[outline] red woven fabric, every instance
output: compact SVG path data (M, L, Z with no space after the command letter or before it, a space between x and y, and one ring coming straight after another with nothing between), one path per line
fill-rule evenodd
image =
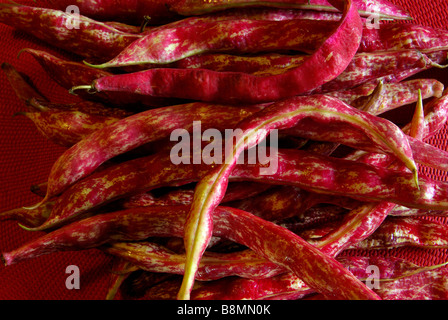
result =
M98 250L94 249L81 252L68 252L49 255L8 267L0 266L0 299L63 299L67 300L86 299L104 299L109 286L110 271L113 266L113 260ZM51 165L65 149L48 141L38 134L33 124L23 116L12 116L17 112L25 110L25 106L15 95L4 74L0 72L0 136L0 212L38 202L39 198L30 191L31 185L46 181ZM16 32L10 27L0 24L0 61L9 63L28 76L35 86L46 96L55 102L68 102L77 100L65 90L56 85L30 56L24 54L18 60L17 55L22 48L28 47L45 50L58 54L62 52L20 32ZM409 10L417 23L448 29L448 2L444 0L390 0ZM14 222L1 221L0 226L0 251L9 251L41 234L23 230ZM448 252L444 250L427 250L403 248L386 252L379 252L375 254L405 257L423 265L427 265L447 261ZM69 264L79 266L81 278L81 288L77 290L67 290L65 283L67 277L66 268ZM442 149L448 150L447 139L447 127L429 142ZM432 70L419 77L425 76L435 78L448 85L447 72L442 70ZM421 169L425 174L433 178L447 179L446 174L431 170ZM38 6L45 1L35 1L34 5Z

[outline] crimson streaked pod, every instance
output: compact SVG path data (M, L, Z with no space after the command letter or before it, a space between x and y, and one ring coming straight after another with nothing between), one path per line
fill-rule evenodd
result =
M212 128L219 129L234 128L239 121L265 107L264 106L236 107L213 105L202 103L188 104L150 110L125 118L94 133L68 150L54 163L48 180L49 184L48 198L58 195L69 186L81 178L93 172L97 166L113 157L142 145L170 135L173 130L180 128L188 130L192 127L194 121L200 121L203 128ZM300 110L306 111L307 106L313 106L307 114L311 116L315 110L314 117L318 117L320 122L324 122L322 110L334 110L326 113L328 117L328 121L332 121L330 113L344 121L350 120L347 114L360 116L366 126L356 126L348 139L348 135L335 137L341 143L355 144L358 149L370 148L372 138L376 141L381 141L373 137L380 131L373 133L373 128L379 128L379 125L389 127L389 136L385 141L390 140L393 136L397 136L397 151L407 147L403 138L398 137L399 131L392 128L390 123L352 109L339 100L324 96L309 96L288 100L291 106L295 106ZM300 123L293 131L309 134L312 128L308 124L306 130L300 130ZM378 152L378 147L383 150L389 150L382 142L373 149ZM320 138L320 140L335 139L330 133ZM162 127L168 115L170 119L169 126ZM334 129L332 133L341 131L339 127ZM322 132L319 128L312 131L318 133ZM131 131L122 130L132 127ZM324 125L327 129L328 122ZM301 114L304 118L306 113Z
M231 253L205 252L200 265L196 280L207 282L233 276L249 279L268 279L288 272L286 269L264 259L250 249ZM135 267L150 272L175 274L182 275L184 271L184 265L185 255L173 252L158 244L145 241L141 242L118 242L103 246L101 250L126 261ZM342 255L335 258L360 279L369 279L368 267L373 265L378 268L378 279L388 280L405 277L429 269L420 267L405 260L391 257L375 257ZM289 273L288 277L292 280L295 276ZM284 288L283 294L292 289ZM240 280L241 284L246 282Z
M74 145L94 132L120 120L119 118L108 116L96 116L76 111L48 111L44 112L25 112L19 113L25 116L33 122L38 132L47 139L61 146L68 148Z
M417 50L395 50L393 51L366 53L358 53L353 59L345 70L338 77L316 89L310 92L316 94L351 89L368 82L383 79L390 74L398 74L414 69L418 69L422 71L435 67L439 67L439 62L445 62L446 59L434 61L424 54Z
M446 229L446 225L442 222L436 220L432 221L427 220L424 216L409 216L405 217L391 216L386 219L378 228L374 233L364 240L350 246L351 249L377 250L378 249L389 249L406 246L425 248L448 248L448 235Z
M216 21L208 19L199 23L185 24L168 28L160 28L148 33L143 37L131 44L112 59L101 64L91 65L97 68L112 68L151 64L161 65L171 63L194 55L213 52L240 54L281 51L286 50L292 50L300 52L314 52L324 40L330 35L333 28L328 28L328 24L324 21L314 20L291 20L271 21L249 20L241 19ZM316 34L310 38L310 34Z
M112 3L105 1L81 0L60 0L47 4L52 8L64 10L70 5L77 5L83 14L94 19L98 19L104 21L117 21L135 24L136 21L143 22L146 15L152 18L148 21L149 25L162 25L169 21L175 21L191 15L200 13L204 16L203 9L207 12L213 12L233 9L247 9L251 7L267 6L269 8L287 8L305 10L312 12L316 11L320 12L339 13L328 1L321 0L301 1L242 1L208 2L204 3L200 2L182 1L139 0L123 0ZM392 19L407 20L411 19L408 12L400 6L385 0L365 1L367 0L354 0L357 6L361 15L367 17L371 16L372 12L377 13L380 19Z
M213 231L214 235L240 243L249 247L256 253L268 260L293 272L312 288L330 298L335 299L379 299L376 295L342 265L332 258L289 231L277 225L256 217L247 212L227 207L217 207L213 214L213 218L215 227ZM188 206L166 207L162 210L151 207L137 208L94 216L55 230L11 252L3 253L3 259L8 266L25 259L61 250L73 250L97 246L111 241L126 240L142 240L152 236L170 237L183 235L185 222L189 210ZM289 259L283 259L287 251ZM85 236L79 237L80 231Z
M262 258L250 250L245 250L233 253L217 253L209 252L205 253L200 265L196 279L202 281L210 281L232 276L256 279L259 278L268 278L287 271L283 268ZM117 242L104 247L102 250L108 253L121 258L146 271L161 273L183 274L184 268L185 254L177 254L155 243L145 242Z
M192 0L185 0L183 1L177 1L171 4L171 8L178 13L184 15L197 15L227 9L234 7L248 7L264 5L268 7L293 8L307 10L330 12L340 12L340 2L336 1L318 0L303 1L287 0L260 1L256 0L244 1L240 0L205 2L199 2ZM373 12L378 14L378 18L383 19L403 19L407 20L411 18L404 8L389 1L385 0L366 1L364 0L355 0L354 2L359 11L360 15L367 17L371 16Z
M439 99L443 94L444 88L444 84L437 80L424 78L425 79L417 79L409 80L397 83L386 83L383 85L382 98L381 96L382 102L379 108L375 114L381 114L386 112L418 101L418 90L421 90L422 98L426 99L434 97ZM363 105L373 92L377 85L374 83L367 83L352 89L326 93L335 97L357 108Z
M36 88L25 79L24 75L19 72L15 67L8 63L4 62L1 67L5 74L11 86L19 99L24 103L28 105L29 100L36 99L42 101L48 101L48 99L41 94ZM29 108L30 111L36 111L32 108Z
M201 103L188 104L148 110L128 117L93 133L69 149L60 156L53 166L48 180L47 199L56 196L80 179L95 171L97 167L106 161L118 155L136 148L153 141L170 136L173 130L182 128L191 132L194 122L198 121L202 124L210 123L213 128L220 130L231 128L242 119L260 109L260 107L232 107L221 105L212 105Z
M160 206L171 205L190 204L193 198L194 192L194 188L176 188L160 195L156 195L151 192L145 192L122 200L121 205L125 208L129 208L143 206ZM247 181L240 181L238 182L230 183L229 187L223 200L223 203L227 203L244 199L250 198L263 193L263 192L272 188L271 185ZM154 193L158 193L156 189ZM250 210L245 210L250 212Z
M287 184L315 192L337 196L341 194L359 201L377 201L386 200L409 207L422 208L436 210L447 210L447 197L444 182L436 181L423 177L419 177L419 189L415 184L414 175L409 172L402 172L369 165L364 163L326 157L297 150L279 150L278 155L278 171L271 175L260 176L260 170L266 167L258 164L237 165L230 177L230 181L251 181L278 185ZM75 184L58 197L57 204L50 217L45 223L33 230L45 229L50 226L63 223L108 202L134 194L165 186L178 186L196 182L203 178L211 168L209 165L189 164L174 165L169 154L152 156L140 158L115 165L93 174Z
M101 78L96 80L90 85L81 85L73 88L72 91L83 89L98 91L131 91L155 97L171 97L201 101L239 104L244 103L252 104L270 102L304 93L314 89L338 76L347 66L357 51L362 33L362 22L355 6L348 0L344 5L344 15L323 41L301 65L278 75L261 77L239 72L218 72L202 69L180 69L160 68L127 74ZM325 64L327 68L321 69L316 66Z
M415 49L425 53L433 52L437 52L448 49L448 32L443 29L439 29L412 23L400 23L396 22L382 25L380 28L365 28L358 52L368 52L410 49Z
M48 74L50 78L62 87L68 90L80 83L90 82L99 78L113 75L107 71L89 67L83 63L58 57L45 51L28 48L24 48L20 52L25 52L30 54L41 66L44 72ZM106 105L110 106L134 108L141 111L141 105L147 107L158 107L177 104L181 102L175 99L160 99L141 95L137 93L116 93L112 92L104 93L100 93L93 95L87 92L78 92L79 96L88 101L92 100L102 102Z
M342 90L347 90L358 86L387 76L391 74L398 74L413 69L417 69L423 71L446 61L444 57L436 61L416 50L397 50L395 51L390 51L356 54L345 70L339 76L311 92L316 93L329 93ZM205 69L220 72L242 72L252 74L258 76L266 76L275 75L297 67L307 58L307 55L288 55L276 53L246 56L241 56L226 54L210 53L212 54L201 54L188 57L166 65L155 64L154 66L144 65L144 69L162 67L185 69Z
M75 18L69 13L65 11L20 5L2 3L0 7L0 22L30 34L50 44L83 57L90 58L94 60L109 57L114 57L134 41L140 38L140 35L130 34L117 30L105 24L80 15Z
M315 118L324 123L327 128L326 121L332 121L337 119L340 127L342 122L360 130L371 144L376 145L375 150L381 149L396 156L405 163L412 169L412 152L406 148L406 140L399 129L386 120L378 119L364 112L351 108L334 98L322 96L315 97L301 97L280 103L266 113L261 113L256 117L257 121L261 121L264 119L271 119L273 115L277 114L277 122L285 128L289 126L293 126L302 120L307 118ZM97 139L98 132L104 131L108 133L105 137L106 141L112 136L114 140L104 145L106 146L105 152L121 139L117 135L113 135L109 129L125 120L125 126L117 126L115 128L128 127L128 120L134 117L131 116L105 128L106 130L97 131L70 149L63 156L58 159L60 172L66 177L70 179L76 178L70 183L65 183L64 190L82 177L71 173L67 176L68 168L80 172L86 176L85 171L81 166L85 165L84 157L89 160L88 164L92 164L94 159L99 159L99 153ZM153 184L165 170L156 175L151 175L155 180L150 180L136 176L132 177L126 169L117 169L117 174L128 174L130 178L135 180L135 183L126 186L136 185L132 192L137 192L139 188L148 188L148 186L156 186ZM57 170L53 170L50 177L47 195L51 195L43 199L41 203L56 195L56 192L52 192L50 185L56 181L56 188L60 182L66 182L65 178L62 179ZM357 139L353 139L347 135L342 137L337 134L334 141L340 139L344 142L351 143L355 140L355 143L360 143L362 139L356 134ZM117 194L123 194L124 190L117 189L108 195L109 199L113 199ZM170 158L163 161L159 160L159 163L165 163L166 169L174 166ZM144 170L144 165L140 164L134 168L135 173ZM179 166L173 170L178 172L179 181L184 173L183 173ZM74 207L74 199L71 204L67 203L64 210L68 210ZM118 130L117 132L127 138L129 131ZM83 148L77 149L81 146L85 146L89 153L82 152ZM148 125L149 119L145 123L140 123L145 129ZM280 124L284 121L284 117L288 117L288 123ZM268 134L267 128L263 128L262 134ZM340 131L339 127L334 129L336 133ZM344 130L347 131L348 126L344 124ZM388 127L387 136L383 133ZM93 158L89 155L94 153L96 158ZM269 181L269 175L263 178ZM76 198L78 197L75 192L72 196ZM73 167L68 159L72 159ZM131 128L138 130L136 125ZM158 133L150 132L152 136ZM361 143L361 148L367 144ZM328 116L328 119L324 119L324 115ZM91 173L96 169L94 168L88 173ZM118 151L112 148L113 153ZM231 119L235 122L235 116ZM244 126L241 131L245 132ZM95 199L102 199L100 196ZM73 151L78 149L78 153ZM197 179L197 175L192 179ZM89 194L84 191L84 195ZM186 125L192 125L187 122ZM117 150L123 152L123 149ZM157 122L161 118L157 118ZM124 148L121 144L120 148ZM197 170L199 173L199 165ZM54 179L51 177L59 177ZM147 134L146 130L143 133ZM191 168L186 171L191 171ZM220 118L219 121L224 120ZM110 177L114 178L112 174Z
M306 297L316 292L311 289L299 278L291 273L285 273L266 279L248 279L233 277L209 282L197 281L195 287L192 291L191 296L192 300L296 300ZM350 271L363 281L372 280L372 274L368 270L372 270L372 266L376 266L378 278L383 280L380 283L380 289L386 284L390 282L401 282L407 278L409 279L421 273L423 277L425 273L433 271L442 272L444 266L437 266L421 267L403 259L391 257L378 257L352 256L340 255L336 259L340 262ZM172 279L160 284L149 283L145 288L146 293L140 298L152 300L174 300L182 280L178 277ZM378 290L382 297L386 297L388 293L392 294L391 290Z
M437 268L429 268L423 272L418 273L391 281L387 281L381 284L379 289L375 291L385 300L448 300L448 292L446 289L446 280L448 273L448 268L446 265L442 265Z
M317 103L308 104L294 103L300 101L300 97L270 105L254 115L242 121L239 125L242 129L243 134L234 141L229 141L232 152L226 156L224 163L217 167L199 181L195 190L195 194L185 231L184 238L187 256L184 280L179 293L179 298L187 298L194 282L194 276L197 264L208 243L212 227L209 212L220 203L227 187L229 177L237 164L237 159L244 150L257 144L269 135L271 130L291 128L304 119L304 115L311 114ZM392 141L387 142L383 140L394 153L396 152L397 159L413 172L415 179L417 179L417 171L411 152L401 149L403 143L407 144L407 138L398 138L401 146L397 148ZM337 103L330 103L324 112L320 111L315 121L323 121L327 115L332 122L341 117L334 117L340 110ZM402 135L401 130L387 129L387 122L379 126L383 128L377 132L372 131L370 139L378 142L377 138L387 132L389 136L385 139L391 138L393 134ZM341 118L350 114L357 118L352 112L357 109L350 108ZM328 97L324 97L321 103L327 99L335 102L340 100ZM362 116L357 119L358 125L366 120ZM369 130L374 128L374 124L368 124ZM362 111L363 116L369 114ZM377 119L377 125L382 121Z

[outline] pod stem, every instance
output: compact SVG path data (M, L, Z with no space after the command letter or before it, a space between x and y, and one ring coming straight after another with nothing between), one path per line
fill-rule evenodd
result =
M93 83L92 85L84 85L72 87L69 91L70 94L77 95L75 92L75 91L80 90L88 90L86 91L90 94L94 94L98 93L98 90L94 87Z

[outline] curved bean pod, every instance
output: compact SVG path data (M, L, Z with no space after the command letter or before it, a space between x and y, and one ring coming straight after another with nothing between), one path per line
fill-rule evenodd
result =
M38 208L32 210L28 210L23 208L17 208L5 211L0 213L0 220L10 220L17 221L22 224L28 227L37 227L43 223L47 220L51 212L54 205L54 201L52 202L48 202Z
M216 101L223 103L261 103L274 101L307 92L314 89L338 76L348 65L358 48L362 32L362 23L354 5L348 0L343 17L337 27L318 49L298 67L278 75L263 77L259 77L239 72L220 73L202 69L177 69L161 68L128 74L99 78L90 85L76 87L71 90L90 89L98 92L105 91L130 91L156 97L173 97L211 102ZM316 67L324 64L328 67L324 71Z
M303 151L283 150L278 153L278 161L280 170L274 174L260 177L260 169L264 168L258 164L237 165L230 178L233 181L254 181L276 185L285 184L293 185L310 191L337 196L342 195L362 201L374 201L387 200L410 207L434 209L446 209L447 204L445 187L444 183L420 177L419 182L420 189L416 188L412 173L398 172L351 161L333 159L323 156L313 155ZM110 201L134 194L165 186L183 185L201 180L210 169L210 165L188 164L174 165L171 160L169 154L141 158L112 166L90 176L71 187L59 197L49 219L42 225L32 230L43 230L48 227L63 223Z
M391 74L400 73L412 69L418 69L422 71L433 67L436 63L445 61L446 59L433 61L427 56L415 50L399 50L387 52L364 53L356 54L345 70L339 76L311 92L316 93L325 93L349 89L373 80L385 77ZM225 54L201 54L186 58L169 64L165 67L187 69L205 69L220 72L242 72L260 76L272 76L300 66L307 59L307 55L301 55L293 56L274 53L252 56L240 56ZM159 68L164 66L157 65ZM148 68L146 64L144 68Z
M216 121L213 126L209 122L206 127L217 127L238 121L234 112L227 113L229 109L223 109L220 119L216 117L217 106L212 107L211 111L216 113L208 113L206 105L204 112L199 112L200 103L184 106L177 106L172 108L152 110L144 113L126 118L101 130L97 131L68 150L57 160L52 169L48 182L47 197L43 199L42 203L66 190L70 185L94 171L100 164L114 156L136 147L140 144L148 142L161 134L166 135L171 131L179 127L187 128L192 125L196 113L205 121ZM327 122L342 121L333 129L333 133L340 132L340 123L345 123L359 131L352 136L328 135L323 140L341 142L358 147L369 149L373 142L375 152L381 150L395 155L411 169L414 165L412 159L412 152L408 148L405 137L398 128L388 121L377 118L348 106L334 98L323 96L309 96L292 99L273 105L264 113L260 113L257 119L276 119L277 123L285 128L295 126L303 119L314 118L321 122L328 131L329 126ZM166 126L162 131L158 124L164 120L163 114L169 115L172 127ZM193 106L195 114L190 114L182 112ZM239 111L240 120L246 118L250 114L243 114ZM179 112L179 120L175 121L173 111ZM284 117L288 117L288 123L280 124ZM99 143L103 145L102 149L97 147ZM133 128L123 132L123 128ZM387 138L383 133L387 129ZM180 127L179 121L184 122ZM167 164L167 168L174 164ZM243 133L246 128L241 128ZM153 123L158 125L152 127ZM268 131L263 131L264 135Z
M96 79L107 76L112 76L113 74L107 71L89 67L85 64L60 58L45 51L27 48L21 50L21 53L25 52L31 54L34 59L40 64L44 72L48 74L52 80L62 87L68 90L80 83L88 83ZM78 95L88 101L92 100L102 102L106 105L111 106L121 107L136 108L141 111L141 105L148 107L157 107L178 104L180 100L172 99L160 99L147 96L143 96L137 93L123 93L115 92L99 93L94 95L87 92L79 92Z
M381 95L382 103L375 114L378 115L405 105L417 102L418 100L418 90L421 90L422 98L426 99L434 97L439 99L442 95L444 90L444 84L437 80L433 79L415 79L397 83L385 83L383 86L382 97ZM376 83L367 83L352 89L327 93L327 94L335 97L354 107L358 108L364 104L376 87Z
M134 112L124 109L107 107L101 103L90 101L82 101L74 103L67 104L59 103L55 103L44 101L37 99L33 98L29 100L29 104L34 108L39 111L44 112L48 111L73 112L79 112L90 115L104 117L114 117L120 119L134 114Z
M180 14L185 15L194 15L226 9L230 7L243 7L264 5L270 7L288 7L306 10L326 11L331 12L337 12L340 7L339 3L336 1L318 0L313 0L305 2L299 1L257 1L259 0L243 1L239 0L233 1L219 1L210 3L191 0L186 0L182 1L177 1L171 4L171 8ZM372 1L354 0L360 14L364 16L370 16L372 12L378 12L380 17L386 19L409 19L410 17L408 13L401 7L388 1L380 0Z
M0 22L21 30L38 38L50 44L84 57L90 58L94 60L101 58L110 57L112 58L118 54L134 41L141 37L138 35L125 33L114 29L105 24L80 15L76 21L73 20L73 16L63 11L21 5L3 4L0 5ZM76 23L76 28L71 24Z
M324 93L350 89L363 84L367 82L386 77L390 74L399 74L408 70L417 69L423 71L438 65L437 62L443 61L433 61L427 56L416 50L397 50L393 51L368 53L357 53L348 66L339 76L318 88L311 93Z
M424 248L448 248L448 235L446 226L443 222L433 221L427 221L424 217L412 216L407 217L388 217L374 233L364 240L350 246L349 249L362 249L367 250L388 249L406 246L410 246Z
M338 262L318 250L299 237L283 228L240 210L222 207L218 207L213 216L215 226L214 231L215 235L246 245L259 255L274 263L284 267L293 272L312 288L330 298L337 299L378 299L378 297ZM39 238L39 240L27 244L12 252L3 253L3 258L6 264L10 265L24 259L61 250L72 250L80 247L97 246L111 240L130 240L145 239L151 236L182 236L186 217L188 213L189 207L175 206L162 211L149 207L132 209L132 211L123 211L95 216L56 230ZM84 233L86 237L78 237L79 232ZM112 229L115 235L109 236ZM289 259L284 259L286 252Z
M37 89L28 82L22 74L18 72L15 67L8 63L2 63L1 67L7 77L10 84L17 96L21 101L27 105L31 99L36 99L42 101L48 101L48 99L41 94ZM36 111L32 108L28 108L32 111Z
M24 112L20 113L32 121L35 125L39 133L47 139L57 144L68 148L82 140L94 132L120 120L119 118L108 116L96 116L76 111L48 111L44 112Z
M191 294L192 300L281 300L290 299L294 300L303 298L315 292L292 273L285 273L266 279L246 279L234 277L210 282L204 282L198 281ZM433 271L440 272L443 270L442 266L421 267L402 259L390 257L385 258L381 257L347 256L338 256L336 259L361 280L369 279L372 275L367 272L369 266L377 266L379 278L383 280L382 284L388 287L387 283L394 281L398 282L402 279L410 278L425 273ZM181 280L176 277L161 284L156 284L148 283L146 290L146 294L141 297L145 299L175 300L177 291L180 285ZM378 290L382 297L392 293L391 290Z
M254 279L267 278L286 272L284 268L278 266L260 257L251 250L245 250L241 252L223 254L207 252L201 261L197 276L197 280L202 281L211 281L231 276L235 276ZM154 243L144 242L118 242L105 247L101 249L108 253L126 260L146 271L150 271L160 273L183 274L184 270L183 266L185 259L185 254L177 254L161 246Z
M60 10L64 10L70 5L76 4L85 15L95 19L110 21L118 21L135 24L136 21L142 21L146 15L152 18L148 21L150 25L156 25L163 24L169 21L181 19L186 16L198 14L198 8L203 15L202 9L206 9L207 12L214 11L228 10L232 8L241 8L242 4L245 8L253 7L257 7L261 4L270 8L282 8L286 7L312 11L329 12L333 13L338 11L327 1L318 0L306 1L262 1L236 1L234 2L226 1L224 5L218 2L208 3L185 1L171 1L149 0L138 1L134 0L124 0L111 3L107 1L77 0L60 0L52 2L51 7ZM388 1L382 0L369 1L363 0L354 0L357 6L361 15L369 17L372 12L378 12L381 19L402 19L406 20L410 19L409 13L403 8Z
M417 24L409 23L392 23L382 25L380 29L370 28L365 28L358 52L368 52L410 49L415 49L425 53L441 51L448 49L448 33L446 30L433 28Z
M222 129L231 127L247 116L257 111L260 107L234 107L214 105L199 103L188 104L149 110L123 119L96 132L67 150L53 165L48 181L48 188L47 199L59 194L75 182L91 173L101 164L113 157L153 141L169 136L173 130L180 128L191 131L194 120L203 123L213 123L213 128Z
M235 54L241 54L290 50L302 52L311 52L316 50L319 46L332 32L327 23L319 20L291 20L271 21L247 20L237 19L239 20L204 21L190 25L186 24L169 28L162 28L154 30L140 39L135 41L122 51L114 58L101 64L95 65L89 65L101 69L105 68L122 67L145 64L167 64L198 54L212 52L229 52Z
M446 265L435 268L428 268L429 270L406 277L386 282L380 286L380 287L376 292L385 300L448 300L448 292L446 289L446 278L448 274L448 269Z
M209 212L221 201L228 183L228 179L236 165L236 160L244 150L257 144L269 134L270 130L291 128L303 119L303 113L311 110L294 109L292 101L284 101L267 107L253 116L243 120L240 124L244 133L241 137L237 138L236 142L230 141L231 151L230 155L226 155L225 164L214 169L206 176L200 180L195 190L195 194L185 231L185 243L187 258L184 279L179 294L179 298L187 298L194 282L194 275L201 255L205 250L210 237L212 227ZM409 168L417 180L417 169L412 159L412 154L392 144L387 147L402 155L398 157L403 164ZM320 112L320 118L324 118L327 113L334 122L332 113L338 109L335 104L329 107L324 113ZM387 131L390 137L394 134L401 134L401 130L387 130L384 125L382 133L374 133L380 135ZM406 138L402 138L400 143L406 143Z

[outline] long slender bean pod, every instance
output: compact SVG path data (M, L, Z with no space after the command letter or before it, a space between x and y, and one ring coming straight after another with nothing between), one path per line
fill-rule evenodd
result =
M227 9L233 7L238 7L257 6L262 5L272 7L289 7L301 9L321 11L337 12L341 10L340 2L335 1L313 0L305 2L299 1L251 1L219 1L210 3L206 2L200 2L192 0L187 0L185 1L179 1L171 4L172 8L178 13L184 15L189 15L202 14L219 10ZM361 15L369 16L374 12L378 12L379 17L397 19L410 19L409 15L403 8L388 1L356 1L353 3L355 3Z
M259 77L239 72L220 73L202 69L171 69L167 68L151 69L146 71L97 79L90 85L73 88L73 90L89 88L98 92L105 91L131 91L156 97L174 97L205 101L219 101L223 103L259 103L270 102L300 94L314 89L338 76L347 66L358 49L359 43L355 40L361 38L362 28L362 23L358 13L349 0L345 7L344 14L337 27L313 53L298 67L275 76ZM320 65L326 65L324 70L316 67Z
M108 116L96 116L76 111L49 111L45 112L22 112L21 114L25 116L32 121L41 135L47 139L57 144L68 148L82 140L94 132L120 120L119 118Z
M327 1L318 0L306 1L262 1L234 1L203 3L200 1L168 1L152 0L134 1L124 0L111 3L104 1L80 0L71 1L69 0L62 0L58 1L53 1L49 6L56 9L64 10L70 5L76 4L86 16L104 21L118 21L135 24L136 21L143 21L145 16L150 16L149 25L157 25L164 24L168 21L175 21L191 15L204 14L211 12L234 9L242 9L252 7L266 6L269 8L286 8L323 12L338 13L340 12ZM368 1L364 0L354 0L357 6L361 15L368 17L373 13L377 13L379 19L394 19L407 20L411 19L409 13L402 7L396 4L383 0Z
M421 216L410 216L408 217L388 217L374 233L366 239L350 246L350 248L373 250L378 249L388 249L407 246L426 248L447 248L448 240L446 229L446 225L442 222L434 221L429 221Z
M330 298L337 299L379 299L376 295L339 263L323 253L299 237L283 228L240 210L230 208L218 207L213 216L215 228L213 232L217 236L227 238L245 245L270 261L284 267L293 272L312 288ZM130 240L145 239L151 236L182 236L185 222L189 207L176 206L162 211L149 207L132 209L132 214L128 211L117 212L95 216L56 230L41 237L33 243L29 243L13 252L3 253L3 258L6 264L10 265L24 259L65 249L85 248L89 246L97 246L113 239L118 240ZM109 232L113 230L115 234L111 239ZM87 236L79 237L79 231ZM284 259L286 252L289 259Z
M126 118L95 132L66 151L53 165L49 179L47 199L59 194L76 181L90 174L101 164L113 157L148 143L170 135L173 130L181 128L191 131L195 120L206 123L212 121L214 128L223 130L247 116L260 109L256 107L236 108L231 107L196 103L149 110Z
M196 266L208 242L212 227L208 216L208 212L218 205L222 198L227 186L229 176L236 165L236 159L245 149L257 144L267 136L271 130L289 128L293 126L303 118L303 111L294 108L294 103L290 104L291 100L286 102L272 105L266 108L245 120L240 124L244 133L242 136L237 138L236 142L230 141L231 153L226 155L225 164L218 167L200 181L196 187L194 200L191 207L191 212L187 221L185 240L185 245L187 254L186 269L182 286L179 293L179 297L184 298L188 298L189 292L192 288ZM402 162L416 174L416 169L415 164L408 165L409 155L404 157L399 156ZM331 114L332 106L326 112ZM392 147L392 149L397 151L401 148ZM406 139L401 139L402 142L406 142ZM320 118L324 117L320 112ZM389 131L393 135L394 130Z
M19 99L28 106L28 101L32 99L36 99L42 101L47 101L49 100L45 97L31 84L25 78L15 67L10 64L5 62L6 63L2 63L1 67L5 74L11 86ZM32 108L27 108L31 111L36 111Z
M20 5L4 4L0 5L0 22L28 33L52 45L54 45L81 56L96 59L108 57L112 58L118 54L125 48L134 41L140 38L140 35L129 34L116 30L105 24L80 15L75 18L71 14L64 11Z
M31 54L34 59L40 64L44 72L48 74L50 78L62 87L68 90L82 82L88 83L99 78L113 75L107 71L89 67L83 63L78 62L61 58L45 51L28 48L25 48L20 51L20 54L27 53ZM175 99L160 99L147 96L143 96L137 93L130 93L108 92L98 93L94 95L87 92L81 92L76 93L81 97L86 100L100 101L109 106L123 107L136 108L141 111L141 105L148 107L158 107L177 104L180 102Z
M285 269L267 261L250 250L246 250L240 252L224 254L209 252L206 253L201 261L201 265L199 269L197 280L204 281L211 281L231 276L235 276L254 279L261 278L268 278L287 271ZM185 254L177 254L161 246L154 243L144 242L124 242L107 245L103 250L108 253L126 260L130 262L144 270L161 273L183 274L183 267L185 258Z

